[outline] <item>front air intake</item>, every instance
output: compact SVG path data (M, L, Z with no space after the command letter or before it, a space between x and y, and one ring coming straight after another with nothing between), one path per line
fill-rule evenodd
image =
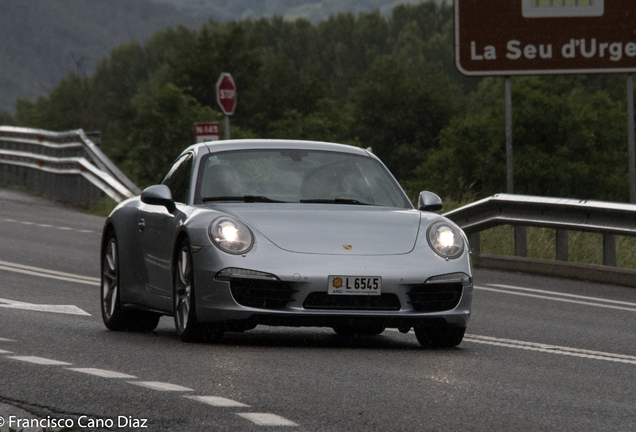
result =
M303 305L305 309L345 310L371 310L396 311L401 309L400 301L395 294L382 294L378 296L344 295L330 295L325 292L312 292L307 297Z
M426 283L414 286L408 294L411 299L411 305L416 311L425 312L440 312L454 309L459 303L461 299L463 291L463 285L461 281L449 281L445 282Z
M298 291L291 288L289 284L281 281L278 277L272 274L251 270L236 268L227 268L218 272L215 279L229 282L232 295L238 304L249 307L267 309L282 309L289 303L295 301L291 296Z
M283 309L288 303L294 301L291 296L297 291L292 289L288 284L281 281L263 280L248 278L232 278L230 281L231 291L236 302L244 306L256 308L271 309Z

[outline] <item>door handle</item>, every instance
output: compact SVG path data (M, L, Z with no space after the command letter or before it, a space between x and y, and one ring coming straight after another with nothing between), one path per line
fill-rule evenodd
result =
M145 220L143 219L141 219L138 224L139 230L140 232L144 231L146 225L145 224Z

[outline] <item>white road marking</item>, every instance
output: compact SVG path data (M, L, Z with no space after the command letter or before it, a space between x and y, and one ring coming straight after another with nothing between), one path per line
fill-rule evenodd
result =
M189 391L195 391L192 389L173 384L153 381L131 381L128 383L132 384L137 385L151 389L161 391L180 391L184 392Z
M571 356L631 364L636 364L636 357L634 356L594 351L535 343L475 335L466 335L463 341L468 342L520 349L554 354Z
M606 304L596 303L591 302L554 297L513 291L505 289L500 289L478 286L474 286L474 289L479 290L495 292L521 296L563 302L604 308L621 310L625 311L636 312L636 308L631 308Z
M620 358L632 360L636 360L636 356L609 353L597 351L574 348L558 346L547 344L538 343L521 341L515 340L498 338L487 336L475 335L467 334L466 337L489 341L507 343L522 345L545 349L556 349L584 354L596 355L610 357Z
M4 261L0 261L0 270L15 272L19 273L48 278L73 282L96 286L101 286L101 280L97 278L67 273L51 270L8 262Z
M264 413L238 413L238 415L260 426L299 426L299 425L291 421L279 416L274 414Z
M33 304L11 300L5 299L0 299L0 307L5 308L36 311L43 312L66 314L85 316L91 316L91 315L75 305L43 305Z
M221 397L213 396L191 396L187 395L182 397L197 401L216 407L248 407L250 406L233 400Z
M553 291L534 289L507 285L493 284L486 284L489 286L501 288L517 290L521 291L534 292L553 295L558 296L574 298L617 304L636 307L636 303L606 299L594 297L577 295Z
M2 219L3 222L18 223L25 225L35 225L39 227L52 228L63 230L70 230L83 233L93 233L96 231L88 230L81 230L73 228L67 227L61 227L48 224L36 224L35 222L23 221L19 221L11 219Z
M3 338L0 338L0 342L15 342L15 340Z
M469 334L466 334L463 341L468 342L513 348L537 351L547 353L575 356L577 357L619 362L632 364L636 364L636 356L581 349L540 343L522 341ZM389 331L399 332L397 329L385 329ZM413 333L412 329L409 333Z
M32 356L10 356L6 358L8 358L35 364L42 365L71 365L71 363L64 362L50 359Z
M288 426L297 427L299 425L278 415L267 413L238 413L238 415L246 419L259 426ZM250 406L230 399L214 396L188 396L183 397L200 402L216 407L239 408L248 408ZM129 381L128 383L159 391L171 391L186 392L193 391L192 389L173 384L154 381ZM67 368L67 370L84 373L106 378L122 378L133 379L137 377L113 371L94 368ZM8 358L40 365L72 365L69 363L55 360L32 356L9 356ZM9 354L12 352L0 350L0 354ZM6 339L0 339L0 340L9 341Z
M68 368L68 370L84 373L101 377L106 378L113 378L134 379L138 377L126 374L113 371L106 370L94 368Z

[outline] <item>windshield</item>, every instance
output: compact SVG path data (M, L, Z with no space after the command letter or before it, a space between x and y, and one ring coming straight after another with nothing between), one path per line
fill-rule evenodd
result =
M195 199L196 203L221 201L323 203L386 206L404 208L411 208L409 201L383 165L371 157L330 151L321 151L286 149L284 150L248 150L221 152L204 156L199 169Z

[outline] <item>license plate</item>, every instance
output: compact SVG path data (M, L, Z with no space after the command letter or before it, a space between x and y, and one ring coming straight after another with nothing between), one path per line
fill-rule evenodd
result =
M328 287L328 295L380 295L381 291L382 277L353 276L329 276Z

